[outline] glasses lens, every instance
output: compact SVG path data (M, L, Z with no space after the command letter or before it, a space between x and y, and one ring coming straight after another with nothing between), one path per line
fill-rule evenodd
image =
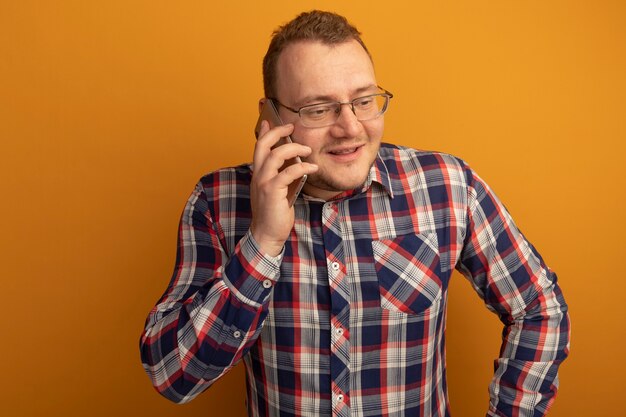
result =
M353 101L355 114L358 120L368 120L376 118L385 112L388 104L388 96L383 94L379 94L368 96Z
M307 106L300 109L300 116L304 125L311 127L319 127L331 124L336 120L338 112L337 111L338 103L323 103L318 105Z
M349 103L329 102L331 103L323 103L302 107L299 111L302 124L307 127L322 127L334 124L337 120L341 112L341 106ZM389 99L389 95L385 94L376 94L358 98L351 102L354 113L357 119L362 121L374 119L380 116L387 110Z

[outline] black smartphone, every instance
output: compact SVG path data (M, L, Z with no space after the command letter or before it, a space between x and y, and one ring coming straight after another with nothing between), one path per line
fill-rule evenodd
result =
M265 99L255 129L255 135L258 139L262 121L267 120L271 128L282 125L283 123L273 102L269 99ZM293 206L307 179L307 175L304 176L291 183L288 188L288 197L289 205ZM298 163L301 163L301 158L297 157L287 160L281 168L280 171L291 165ZM293 142L290 136L286 136L281 138L277 144L273 148L280 146L284 144Z

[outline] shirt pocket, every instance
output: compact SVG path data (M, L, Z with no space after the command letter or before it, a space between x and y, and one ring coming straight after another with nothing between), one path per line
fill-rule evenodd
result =
M420 314L430 307L442 297L443 290L441 276L440 259L437 249L437 239L435 234L411 234L399 236L393 239L385 239L373 241L372 246L380 294L381 307L385 309L403 312L409 314Z

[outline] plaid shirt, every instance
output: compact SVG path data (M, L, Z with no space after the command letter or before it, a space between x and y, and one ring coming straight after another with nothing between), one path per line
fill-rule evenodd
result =
M203 177L189 199L181 218L175 271L166 292L149 315L140 343L144 366L158 392L176 402L190 401L243 359L247 374L247 400L249 416L450 416L445 373L445 326L448 282L455 268L467 277L488 308L496 313L504 324L503 342L490 389L489 416L543 416L557 392L557 369L568 353L569 326L567 307L553 273L522 234L491 190L463 161L446 154L425 152L383 144L363 188L345 193L328 202L302 196L295 203L295 224L280 257L263 256L249 231L251 216L249 193L251 170L249 165L220 170Z

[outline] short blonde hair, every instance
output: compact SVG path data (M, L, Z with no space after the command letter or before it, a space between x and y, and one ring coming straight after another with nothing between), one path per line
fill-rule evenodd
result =
M360 44L371 58L369 51L360 37L361 33L342 16L334 13L325 11L314 10L302 13L286 24L274 31L268 50L263 60L263 72L264 92L266 97L274 97L276 93L277 63L279 56L288 45L300 41L316 41L330 45L343 43L354 39Z

